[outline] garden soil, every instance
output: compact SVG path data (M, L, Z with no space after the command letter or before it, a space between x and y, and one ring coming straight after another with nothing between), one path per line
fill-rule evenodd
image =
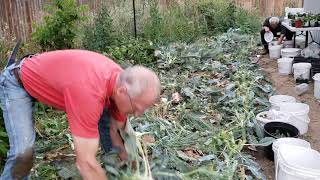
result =
M295 87L296 85L294 80L293 75L282 76L278 74L277 61L267 57L263 57L257 62L265 73L267 78L271 81L273 87L277 94L288 95L293 96L299 101L308 104L310 108L309 117L310 118L309 129L307 133L301 137L311 143L312 148L320 152L320 102L315 99L313 93L313 80L309 84L309 89L306 93L299 96L295 91ZM261 152L253 153L262 167L263 171L267 177L268 180L274 179L274 174L275 170L274 167L274 163L265 158Z

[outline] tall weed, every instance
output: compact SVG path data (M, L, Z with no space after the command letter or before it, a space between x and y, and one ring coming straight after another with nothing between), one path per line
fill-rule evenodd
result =
M83 47L90 50L100 51L101 52L106 50L109 45L111 45L114 40L112 23L112 19L110 15L109 16L109 11L106 6L103 6L98 12L97 16L95 17L93 22L85 26L84 32L84 36L82 40Z
M168 9L161 12L158 3L152 3L150 7L150 14L144 26L143 36L147 38L156 42L163 43L178 41L189 42L193 40L203 34L203 26L202 19L197 10L192 4L191 2L187 1L183 4L172 2Z
M249 33L257 32L259 28L260 24L259 14L253 12L249 12L239 7L236 7L232 0L223 1L225 0L201 0L197 2L197 7L199 11L203 16L205 20L207 27L207 31L208 35L214 35L218 33L222 33L226 31L231 28L241 28L242 32Z

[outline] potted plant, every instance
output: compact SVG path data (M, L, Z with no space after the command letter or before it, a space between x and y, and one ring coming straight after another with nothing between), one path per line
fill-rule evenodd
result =
M318 21L317 16L312 14L310 17L310 18L309 22L311 27L315 27L315 23Z
M315 15L316 18L315 27L319 27L320 25L320 14Z
M295 16L294 25L296 28L301 28L302 26L302 21L299 13Z
M288 19L294 20L295 19L295 15L291 13L288 13Z
M302 20L303 26L304 27L310 27L311 14L306 14L308 15L303 16Z

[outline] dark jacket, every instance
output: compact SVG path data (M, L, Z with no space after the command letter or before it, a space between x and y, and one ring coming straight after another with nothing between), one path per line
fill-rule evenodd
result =
M269 17L264 21L263 26L269 27L271 32L275 35L279 36L277 35L279 35L278 32L280 32L280 34L286 34L287 29L281 24L281 19L279 22L276 28L274 29L271 28L271 25L269 21L271 17Z

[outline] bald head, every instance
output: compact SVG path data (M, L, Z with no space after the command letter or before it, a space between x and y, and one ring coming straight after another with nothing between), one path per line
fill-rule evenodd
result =
M160 82L158 77L155 72L145 67L141 66L132 66L134 67L129 67L127 68L120 74L119 79L119 84L124 85L126 86L131 97L139 97L143 95L147 95L152 98L157 99L160 95Z

